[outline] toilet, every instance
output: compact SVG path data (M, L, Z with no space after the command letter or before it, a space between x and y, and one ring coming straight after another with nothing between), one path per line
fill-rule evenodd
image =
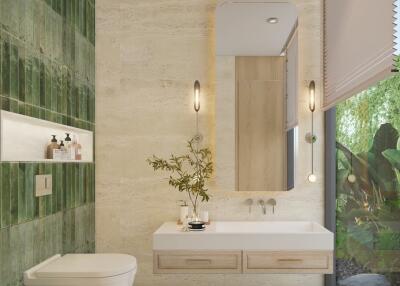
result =
M27 286L114 286L132 286L133 284L137 268L136 258L132 256L123 254L67 254L63 256L58 254L24 272L24 285Z

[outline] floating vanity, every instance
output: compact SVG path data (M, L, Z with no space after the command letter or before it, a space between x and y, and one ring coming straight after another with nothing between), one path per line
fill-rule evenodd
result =
M205 231L197 232L182 232L180 226L173 222L166 222L153 235L153 241L154 273L302 273L331 274L333 270L333 258L334 238L333 234L319 224L312 222L215 222L208 226Z

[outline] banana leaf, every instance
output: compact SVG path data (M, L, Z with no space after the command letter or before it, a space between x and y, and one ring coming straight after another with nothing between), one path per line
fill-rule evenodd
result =
M376 196L376 191L380 192L383 197L392 199L397 196L400 188L398 177L395 169L397 165L393 165L393 161L397 160L397 157L393 159L393 151L388 152L390 159L385 154L386 150L391 150L396 147L399 136L398 131L389 123L381 125L374 137L371 149L367 152L358 154L354 154L345 146L338 141L336 145L338 150L342 151L345 157L352 167L352 171L357 178L360 188L372 196L372 195Z
M393 149L390 149L386 150L382 153L385 158L391 163L393 167L399 170L400 170L400 150Z

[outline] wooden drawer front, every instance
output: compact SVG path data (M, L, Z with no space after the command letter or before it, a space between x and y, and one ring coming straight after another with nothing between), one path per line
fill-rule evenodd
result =
M172 251L170 252L160 252L154 253L155 257L155 273L241 273L241 251L233 252L209 252L203 251L199 252L177 251Z
M244 252L244 272L265 273L332 273L332 254L325 252Z

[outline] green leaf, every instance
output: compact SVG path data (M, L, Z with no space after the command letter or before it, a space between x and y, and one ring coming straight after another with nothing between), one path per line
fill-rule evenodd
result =
M385 158L393 165L393 167L399 170L400 170L400 150L393 149L390 149L386 150L382 153Z

